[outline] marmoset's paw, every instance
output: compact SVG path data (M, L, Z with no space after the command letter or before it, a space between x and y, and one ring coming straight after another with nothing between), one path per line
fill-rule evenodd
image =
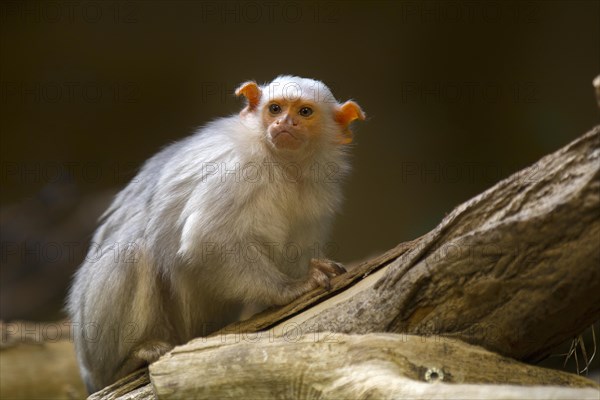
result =
M311 259L310 264L311 268L310 272L311 276L311 279L315 281L317 285L329 290L331 289L331 284L330 280L335 277L347 272L345 268L339 263L330 260L322 259Z

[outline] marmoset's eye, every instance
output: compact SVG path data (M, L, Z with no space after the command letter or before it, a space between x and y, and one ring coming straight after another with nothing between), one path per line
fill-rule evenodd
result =
M309 107L304 107L299 110L299 114L304 117L307 117L313 114L313 110Z
M277 104L274 103L269 106L269 111L273 114L277 114L281 112L281 107Z

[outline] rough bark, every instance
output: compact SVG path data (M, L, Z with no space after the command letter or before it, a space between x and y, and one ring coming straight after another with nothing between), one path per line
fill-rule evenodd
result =
M265 331L273 337L302 336L310 332L327 331L343 333L395 332L462 340L519 360L535 361L546 356L553 347L580 332L600 317L600 196L600 126L560 150L502 181L487 191L459 206L445 218L437 228L417 240L399 246L374 260L365 263L334 282L332 291L317 290L280 309L266 311L248 321L229 326L216 334ZM437 362L448 362L445 353L439 352ZM179 370L183 373L188 365L182 361ZM290 357L299 356L303 351L291 352ZM458 364L456 374L465 374ZM536 396L522 391L521 396ZM489 393L499 393L495 386Z

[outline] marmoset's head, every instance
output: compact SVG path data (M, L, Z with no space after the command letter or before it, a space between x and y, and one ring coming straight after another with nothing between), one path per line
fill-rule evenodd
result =
M247 105L240 113L242 118L255 120L259 125L265 136L266 141L274 151L291 152L297 152L316 144L325 142L336 145L343 145L352 142L352 133L349 127L353 120L365 120L365 115L357 103L353 101L348 101L342 104L338 103L327 86L320 81L292 76L280 76L268 84L260 86L254 81L244 82L236 91L236 95L242 95L246 97Z

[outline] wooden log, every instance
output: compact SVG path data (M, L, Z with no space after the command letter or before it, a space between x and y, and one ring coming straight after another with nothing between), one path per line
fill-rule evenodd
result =
M169 354L150 366L150 378L159 399L198 399L231 398L348 399L374 398L381 399L405 398L476 399L548 399L597 399L600 392L591 381L568 373L526 365L457 340L441 340L407 335L387 334L346 335L328 332L322 332L291 338L249 335L242 339L238 334L196 340L175 349Z
M476 197L457 207L431 232L415 241L403 244L375 259L365 263L335 281L330 292L318 289L282 308L266 311L246 321L229 326L214 334L221 337L227 334L268 330L271 337L302 337L311 332L328 331L342 333L394 332L465 341L516 359L534 361L543 358L553 347L582 331L594 321L600 319L600 188L600 127L596 127L567 146L508 178ZM503 397L534 397L538 393L515 390ZM449 389L449 396L459 396Z

